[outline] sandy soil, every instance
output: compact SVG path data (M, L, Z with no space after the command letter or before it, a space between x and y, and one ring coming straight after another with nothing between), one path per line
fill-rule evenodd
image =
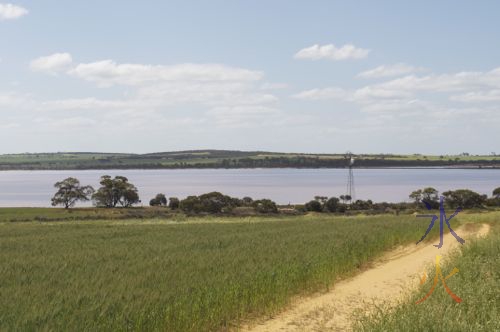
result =
M262 332L267 331L349 331L355 312L369 313L378 304L395 305L418 286L426 268L434 268L436 255L440 255L444 258L460 245L450 233L444 236L444 246L440 249L433 246L438 240L429 244L409 245L389 252L376 262L373 267L352 278L339 282L327 293L295 300L289 308L274 317L264 321L257 322L250 326L243 326L242 331ZM456 230L457 234L465 239L485 235L489 232L489 225L469 225L463 226ZM442 271L446 275L449 271ZM458 290L456 295L461 296Z

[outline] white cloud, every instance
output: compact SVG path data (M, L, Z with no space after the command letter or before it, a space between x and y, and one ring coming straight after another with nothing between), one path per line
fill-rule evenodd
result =
M149 111L162 111L182 107L205 107L213 109L231 108L237 110L251 107L255 109L271 107L278 102L278 98L266 90L273 88L283 88L283 85L270 85L262 82L263 72L219 64L196 64L190 63L170 65L120 64L112 60L107 60L76 64L67 69L72 62L71 55L56 54L51 56L41 58L32 62L32 69L53 73L64 70L70 76L94 83L99 87L103 88L115 86L121 86L132 87L127 92L127 98L120 100L104 100L91 97L85 98L55 100L38 103L36 109L46 111L79 110L106 110L112 112L118 110L135 110L142 114Z
M4 92L0 91L0 111L4 110L8 110L12 111L12 109L22 108L25 107L30 104L31 96L18 93L14 92Z
M412 98L420 93L428 93L433 94L442 93L465 92L465 94L451 97L452 100L459 101L480 101L495 100L498 96L500 88L500 68L495 69L487 72L461 72L453 74L449 74L420 76L411 75L376 84L368 85L364 87L353 90L346 90L339 87L331 87L319 89L306 90L295 95L295 97L314 100L325 99L352 99L356 100L370 98Z
M0 124L0 129L5 130L15 129L20 127L20 124L18 123L5 123Z
M344 89L336 87L330 87L328 88L319 89L319 88L303 91L297 94L293 95L294 98L308 100L321 100L338 99L342 100L343 99L347 99L349 95L348 91Z
M110 59L96 62L79 64L69 72L71 75L88 81L97 83L100 87L107 87L115 85L141 85L159 82L160 81L188 81L195 82L224 81L259 81L263 76L262 72L216 64L198 64L188 63L169 66L159 65L129 64L118 64Z
M85 110L85 116L96 117L107 123L118 117L128 118L126 126L132 123L136 126L145 126L151 120L158 124L166 119L173 121L186 111L189 115L183 115L184 123L188 119L194 120L190 123L208 121L226 127L254 126L259 125L278 112L275 107L279 100L269 90L287 87L282 84L269 84L263 81L263 72L219 64L196 64L190 63L169 65L121 64L111 60L98 61L87 63L73 63L70 54L56 54L34 60L31 65L32 69L52 73L64 72L70 77L76 78L93 83L100 88L115 87L127 87L124 99L75 98L41 101L30 99L30 106L22 108L45 112L45 118L54 117L59 125L78 126L88 123L75 116ZM72 114L68 122L58 121L68 116Z
M383 98L395 99L410 98L413 96L411 92L395 89L388 89L383 87L371 86L367 86L362 88L361 88L354 91L351 98L356 101L362 101L372 99L385 99Z
M72 56L68 53L56 53L51 55L42 57L35 59L30 62L30 68L34 71L38 71L50 73L55 74L55 73L63 71L67 69L71 66L72 62Z
M339 48L332 44L325 45L321 46L322 45L315 44L315 45L299 50L294 56L294 58L299 59L308 59L312 60L327 59L337 61L341 60L354 59L361 59L367 57L370 51L369 49L365 49L359 48L351 44L344 45Z
M73 117L59 120L52 123L53 127L65 128L69 127L70 128L78 128L91 127L97 124L97 122L93 119L77 116L78 117Z
M142 100L158 101L163 104L169 105L182 104L199 104L211 106L218 106L223 105L227 106L242 105L253 105L274 103L278 101L277 97L271 94L259 90L253 85L240 82L189 82L182 81L178 82L164 82L139 88L136 96Z
M500 101L500 90L491 90L489 91L481 91L469 92L464 94L451 96L449 100L455 101L472 103L470 102L489 102Z
M411 66L403 63L398 63L391 65L382 65L377 67L370 70L365 71L358 74L358 77L365 78L382 78L394 76L399 76L419 72L424 68Z
M372 103L376 100L395 100L404 99L412 97L412 94L406 91L392 90L380 88L373 86L368 86L353 90L349 90L338 87L326 87L328 88L306 90L292 96L298 99L318 101L323 100L338 100L347 102L364 103Z
M262 84L260 88L263 90L276 90L285 89L289 87L289 85L285 83L269 83L265 82L267 83Z
M113 100L102 100L94 98L82 98L78 99L67 99L48 101L43 102L39 103L38 109L43 110L49 111L68 110L89 110L112 109L122 109L130 107L131 105L130 101L122 100L123 101Z
M17 19L23 16L28 14L28 10L22 7L14 5L9 3L5 4L0 3L0 20L8 20Z
M403 90L413 92L425 91L432 92L449 92L492 89L500 89L500 67L487 72L460 72L452 74L448 74L420 76L411 75L375 85L382 88L396 90Z
M355 89L344 89L340 87L331 87L311 89L300 92L292 97L307 100L335 100L352 103L358 106L361 111L365 112L382 114L386 113L403 117L411 116L430 117L437 119L448 119L454 116L468 117L479 114L490 116L496 111L490 107L456 107L445 100L471 103L494 102L500 101L500 67L490 71L482 72L461 72L449 74L432 74L424 76L409 75L405 77L389 80L381 83L368 85Z

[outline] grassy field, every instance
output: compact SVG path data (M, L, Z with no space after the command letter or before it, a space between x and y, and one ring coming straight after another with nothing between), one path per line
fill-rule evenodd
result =
M403 217L387 216L349 218L313 215L297 217L225 219L219 222L196 219L174 224L159 220L142 221L20 222L0 222L0 330L152 330L185 331L218 330L236 326L241 320L278 311L296 294L327 290L337 278L348 275L363 267L375 256L394 245L416 241L427 226L412 216Z
M458 295L464 301L459 304L453 301L447 293L440 282L432 294L425 302L418 304L414 303L425 296L432 282L427 282L404 303L394 310L385 310L382 306L373 317L366 319L360 318L357 328L362 331L500 331L500 226L497 219L492 225L491 231L487 239L473 242L462 249L462 255L456 254L441 264L444 277L457 266L459 272L446 281L448 287ZM429 278L434 278L434 268L429 273ZM477 221L487 221L484 215Z
M236 327L239 322L278 311L294 296L328 289L338 278L347 276L366 267L372 259L384 251L396 245L415 241L421 237L429 222L413 216L337 217L325 215L307 215L305 216L273 218L195 218L177 222L162 219L142 220L51 222L0 222L0 330L136 330L197 331L230 329ZM486 221L499 217L499 212L476 215L462 215L460 221L455 219L453 225L469 220Z
M106 208L92 208L74 208L70 209L56 208L0 208L0 223L4 222L49 221L71 221L94 220L140 219L165 218L171 218L175 220L185 218L182 216L173 214L169 209L157 207L152 207L140 208L142 207L124 209L120 208L104 209Z

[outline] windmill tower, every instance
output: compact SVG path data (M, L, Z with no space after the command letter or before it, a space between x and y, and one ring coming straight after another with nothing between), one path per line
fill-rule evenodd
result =
M351 152L347 152L345 156L345 158L348 164L348 170L347 191L346 196L350 196L350 200L348 200L350 203L355 201L355 194L354 177L353 170L354 162L355 160L353 155Z

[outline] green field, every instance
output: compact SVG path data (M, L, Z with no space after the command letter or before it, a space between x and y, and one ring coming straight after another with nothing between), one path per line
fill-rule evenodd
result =
M179 214L173 213L168 209L155 207L137 208L111 208L107 209L101 208L74 208L70 209L58 208L0 208L0 222L15 222L38 221L42 222L47 221L72 221L95 220L112 220L135 219L169 218L175 220L181 220L186 217Z
M479 331L500 331L500 226L497 219L486 239L474 241L463 248L461 254L457 253L441 264L444 277L457 266L459 272L446 281L448 287L458 295L463 301L459 304L454 302L446 292L443 286L440 282L432 295L424 302L417 305L415 302L423 298L428 291L432 282L428 282L403 303L394 310L384 310L384 305L370 318L360 318L357 328L362 331ZM434 268L429 271L429 278L434 278Z
M367 267L376 256L395 245L414 242L422 236L429 221L409 216L370 216L344 217L314 214L294 217L196 218L179 221L159 219L102 221L26 222L0 222L0 330L137 330L190 331L218 330L237 327L239 323L279 311L294 296L328 289L339 279ZM453 225L472 220L476 222L490 221L500 216L499 211L480 214L463 214Z
M342 168L348 164L344 154L322 154L282 153L254 151L198 150L186 151L168 152L145 154L95 153L87 152L73 153L33 153L0 155L0 170L49 170L72 169L172 169L195 168L278 168L282 167L305 168ZM355 156L357 167L500 167L500 156L492 155L422 155L418 154L408 155L382 154L360 154Z

